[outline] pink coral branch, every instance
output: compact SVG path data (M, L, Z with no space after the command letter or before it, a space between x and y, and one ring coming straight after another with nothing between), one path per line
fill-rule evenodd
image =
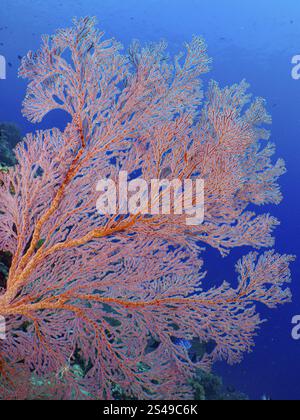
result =
M13 259L6 287L0 291L0 314L7 320L7 339L0 346L0 397L7 398L112 398L114 385L118 384L127 395L139 398L192 398L188 380L198 368L209 368L220 358L232 363L240 362L245 352L251 351L261 321L255 307L257 302L272 308L290 301L291 295L286 285L290 280L289 265L295 258L270 251L260 256L252 252L237 263L238 287L234 290L227 281L217 288L211 284L204 290L200 242L215 248L225 257L233 248L247 246L257 249L274 245L273 231L279 222L269 214L259 215L249 211L249 205L278 204L282 198L277 179L285 172L284 162L271 163L275 148L268 142L269 134L265 127L271 121L262 98L251 100L246 82L222 89L215 81L211 83L203 105L201 77L208 71L210 64L204 41L196 36L173 63L166 58L166 43L142 47L137 41L133 43L127 56L121 53L121 45L114 40L103 40L104 34L96 31L94 18L74 20L74 27L59 30L54 37L45 36L39 52L29 52L22 62L19 75L30 80L22 113L33 122L40 122L49 111L60 109L69 114L71 121L63 132L56 129L29 135L16 148L18 164L5 174L0 172L0 249L11 252ZM185 217L181 215L100 216L96 210L97 194L95 182L104 176L116 180L120 169L129 173L139 171L148 183L154 178L174 179L201 178L205 181L205 222L199 226L187 226ZM183 338L192 342L197 341L205 349L207 343L214 343L213 351L195 355L175 341ZM40 388L24 385L33 382L33 371L45 384Z

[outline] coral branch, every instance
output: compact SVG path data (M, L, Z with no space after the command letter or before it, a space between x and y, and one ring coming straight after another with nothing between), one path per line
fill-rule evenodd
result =
M143 47L135 41L126 55L121 54L121 46L114 40L103 40L104 34L96 31L94 18L74 20L74 27L59 30L54 37L45 36L39 52L29 52L22 62L19 75L30 80L22 112L31 122L39 122L50 110L59 109L68 113L71 121L62 132L56 129L29 134L15 149L17 165L5 171L0 171L0 248L13 256L8 278L0 291L0 315L6 317L7 337L0 346L0 398L113 398L115 386L121 387L125 395L142 399L191 398L188 382L198 368L209 368L215 361L241 362L244 353L252 350L256 333L261 323L254 304L261 303L272 309L291 300L291 294L286 285L290 280L289 266L295 257L268 251L261 256L252 252L237 263L238 285L236 289L226 282L217 288L211 281L203 291L202 281L207 275L202 271L201 244L209 245L225 256L234 248L248 246L257 249L274 246L273 230L280 223L269 214L256 214L249 210L249 205L278 204L282 198L277 179L285 172L284 162L271 163L275 148L268 142L269 134L265 126L271 122L262 98L252 100L246 81L223 89L215 82L211 82L204 104L201 77L208 71L210 63L203 39L195 37L173 63L167 58L165 42ZM185 215L177 215L173 205L169 215L121 214L102 216L97 211L97 181L103 177L116 181L121 170L133 176L138 172L149 185L152 179L179 180L202 178L205 182L205 220L201 226L187 226ZM184 339L191 344L191 349L179 344Z

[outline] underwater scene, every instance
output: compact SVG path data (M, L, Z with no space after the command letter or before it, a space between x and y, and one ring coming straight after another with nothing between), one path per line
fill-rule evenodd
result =
M199 415L200 401L211 400L300 400L300 268L299 264L300 206L300 3L295 0L47 0L0 0L0 400L81 400L112 401L102 413L135 417L142 413L150 415ZM134 406L138 401L158 401L162 405Z

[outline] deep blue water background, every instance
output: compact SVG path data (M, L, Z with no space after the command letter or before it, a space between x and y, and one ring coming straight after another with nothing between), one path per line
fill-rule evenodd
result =
M182 49L182 44L196 34L203 35L207 41L210 56L214 58L213 69L205 79L206 84L211 77L218 80L222 85L236 83L245 77L251 84L253 95L266 97L273 118L272 139L277 145L278 155L285 158L289 172L281 180L285 200L280 206L267 209L283 221L277 232L276 250L300 255L300 223L298 219L300 212L299 186L300 176L300 83L291 78L291 57L300 53L300 0L81 0L0 0L0 54L5 56L9 64L7 81L0 81L0 121L13 121L19 124L24 134L36 128L25 120L20 113L26 85L24 81L17 79L18 55L23 55L30 49L36 50L40 44L40 35L46 33L52 34L58 27L69 26L73 16L94 15L98 17L100 28L105 29L108 36L114 36L126 46L135 38L145 41L156 41L163 38L169 41L169 49L172 55ZM293 283L294 303L274 311L262 309L263 316L270 321L264 324L256 341L256 346L252 354L246 356L243 364L232 367L220 363L214 369L223 376L225 384L232 385L256 399L260 398L265 394L273 399L300 399L300 343L291 339L291 318L300 312L299 260L293 266ZM223 260L213 251L208 252L206 263L209 273L207 281L211 283L234 279L234 265L238 258L248 250L234 251L229 258ZM63 119L52 113L42 124L42 128L62 125Z

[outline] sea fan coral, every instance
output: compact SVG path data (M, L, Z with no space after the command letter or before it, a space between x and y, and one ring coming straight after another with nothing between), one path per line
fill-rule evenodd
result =
M202 287L205 276L199 256L205 244L218 249L225 257L233 247L251 246L256 249L273 246L272 232L278 221L268 214L258 216L248 210L249 206L280 202L281 196L277 180L286 171L282 160L273 165L274 146L268 143L269 133L264 127L271 122L262 99L251 100L246 82L221 89L217 83L211 83L203 107L200 77L210 69L204 41L196 37L186 47L186 54L179 55L173 64L167 57L165 42L142 47L135 41L126 56L121 54L121 45L114 40L103 40L103 34L96 31L94 18L75 20L73 28L60 30L52 37L44 36L41 49L36 53L30 52L22 61L20 76L30 80L24 104L24 115L35 124L54 108L66 111L71 119L64 132L54 129L29 135L16 148L17 165L0 175L0 249L13 255L7 282L0 292L0 315L6 319L6 339L0 342L0 392L2 398L112 398L117 385L126 395L144 399L191 397L188 383L197 368L208 368L217 360L223 359L231 363L240 362L244 353L252 349L256 332L261 322L255 308L256 301L273 308L290 300L290 292L285 285L290 279L289 264L294 258L269 251L261 256L251 253L237 264L238 286L233 289L228 281L218 287ZM154 178L205 180L205 222L198 226L187 226L184 215L129 215L100 216L96 209L97 198L96 183L100 178L116 179L120 170L133 174L137 170L147 182ZM214 343L201 355L192 355L189 346L177 344L183 339L191 343Z

